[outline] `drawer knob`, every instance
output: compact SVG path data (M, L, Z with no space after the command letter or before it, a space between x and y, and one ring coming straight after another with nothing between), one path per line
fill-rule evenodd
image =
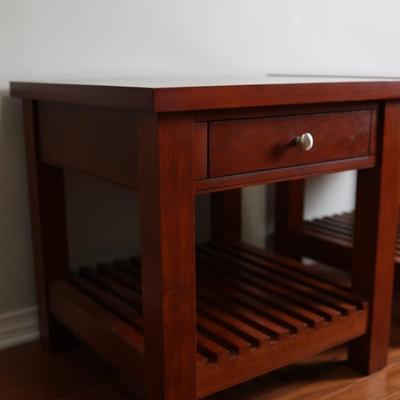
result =
M312 149L314 144L314 140L312 134L307 132L308 133L303 133L302 135L295 138L295 143L304 151L308 151Z

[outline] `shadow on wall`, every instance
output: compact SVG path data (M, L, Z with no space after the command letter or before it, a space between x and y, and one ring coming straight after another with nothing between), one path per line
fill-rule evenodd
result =
M138 251L139 243L139 232L137 220L137 196L132 192L118 186L72 171L66 171L65 178L67 205L67 218L68 222L70 257L71 265L88 265L105 261L111 261L117 258L130 257Z
M137 193L116 185L72 171L67 171L65 176L66 188L69 241L71 260L72 266L86 265L128 257L138 253L140 240L139 225L138 197ZM208 236L209 225L207 216L208 212L208 196L198 196L197 201L196 217L197 225L197 240L204 241Z

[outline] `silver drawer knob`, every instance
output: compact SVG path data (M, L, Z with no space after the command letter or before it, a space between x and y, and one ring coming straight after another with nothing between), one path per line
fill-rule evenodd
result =
M312 134L307 132L308 133L303 133L302 135L295 138L295 143L304 151L308 151L312 149L314 144L314 140Z

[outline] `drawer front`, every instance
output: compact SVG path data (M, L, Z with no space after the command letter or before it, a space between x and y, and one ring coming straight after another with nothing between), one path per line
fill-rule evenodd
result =
M248 119L211 122L209 133L209 177L216 177L298 165L368 156L374 151L371 145L371 126L372 110L353 111L295 116ZM296 138L304 133L311 133L313 137L313 146L311 150L306 151L296 144Z

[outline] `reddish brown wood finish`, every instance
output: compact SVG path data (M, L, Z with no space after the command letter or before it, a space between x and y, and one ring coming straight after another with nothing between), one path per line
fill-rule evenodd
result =
M351 269L352 251L352 243L337 237L330 237L327 241L327 236L323 233L321 231L317 232L308 225L300 231L297 231L284 237L281 245L284 249L283 254L287 254L286 252L293 254L295 258L308 257L332 266L349 271Z
M258 119L235 120L211 123L209 137L210 144L209 153L209 163L210 177L216 177L251 172L268 169L287 167L325 161L354 158L374 155L375 149L370 149L370 137L376 134L374 130L371 131L371 123L372 111L355 111L344 113L320 114L315 115ZM295 138L308 131L314 136L314 147L309 151L305 151L295 144Z
M289 255L297 259L301 259L301 257L308 257L338 268L349 270L351 269L352 252L353 230L352 226L346 238L342 235L333 235L331 230L329 221L316 219L311 221L303 221L303 208L305 192L305 180L299 180L276 184L275 203L275 223L274 246L275 250L282 254ZM286 212L289 208L290 212Z
M285 106L273 106L249 108L213 110L204 110L194 112L194 120L197 122L208 122L225 121L241 119L266 118L269 117L282 117L314 114L327 113L336 113L367 110L377 110L379 104L375 101L361 101L359 102L330 103L310 104L301 104Z
M127 186L137 188L138 175L137 134L135 127L136 116L130 110L114 108L104 109L97 107L80 106L52 103L40 103L38 105L38 118L40 126L40 146L42 160L51 165L73 169Z
M314 219L311 221L304 221L302 229L294 232L289 238L286 238L286 249L295 252L299 255L307 256L339 268L344 268L350 271L353 246L354 222L354 217L353 213L343 213ZM395 268L400 267L400 227L398 224L397 231L397 237L395 257Z
M137 132L135 126L135 114L130 110L114 108L106 109L97 107L77 106L38 102L38 116L41 129L41 154L43 161L54 166L73 169L111 181L138 190L137 165ZM194 124L195 176L199 181L196 186L198 191L206 192L219 187L241 187L243 182L256 183L266 179L279 180L282 175L288 176L289 171L295 178L299 175L320 173L322 168L328 172L369 166L374 163L374 156L361 157L348 160L327 162L323 159L323 165L316 163L293 169L276 169L265 171L257 171L245 176L232 175L228 177L209 179L208 145L208 121L199 121ZM260 110L256 113L248 110L242 111L238 114L245 122L250 118L277 115L281 116L291 113L298 115L297 119L302 118L299 112L306 114L325 113L357 113L372 112L371 131L375 130L376 105L372 103L356 103L356 104L313 106L286 109L278 108ZM214 113L208 118L225 119L232 115L225 112ZM371 135L370 154L374 153L374 135ZM97 143L93 148L92 143Z
M131 110L118 108L103 109L99 107L77 106L39 102L38 107L38 122L40 126L40 147L42 160L48 164L64 168L69 168L123 185L138 190L138 154L136 122L136 115ZM207 178L207 123L195 123L195 170L197 178Z
M387 348L389 341L391 304L392 300L395 246L396 236L399 182L400 178L398 158L400 151L400 102L386 102L384 112L383 129L380 146L381 150L379 164L376 168L358 172L357 199L355 218L354 249L352 263L352 285L355 292L367 297L370 301L370 321L367 335L351 344L349 356L352 365L367 373L376 371L384 367L387 361Z
M195 175L196 179L207 178L208 174L208 126L207 122L199 122L194 124L194 141L195 163Z
M114 367L122 371L129 371L129 379L138 386L142 385L143 379L143 363L144 351L143 336L139 334L123 321L117 318L109 311L100 305L84 292L65 282L54 282L50 287L51 310L52 314L77 336L104 358Z
M196 356L197 394L199 398L302 358L304 353L313 353L364 334L367 326L367 305L366 301L345 288L309 272L303 265L242 243L234 245L221 242L212 242L197 248L197 352ZM143 346L143 315L136 298L141 296L141 281L143 273L138 258L130 261L120 261L112 265L102 265L96 268L82 268L78 274L72 274L69 282L57 282L51 285L52 311L61 321L130 379L142 377L140 369L146 356Z
M350 231L342 224L338 225L334 222L335 227L327 229L328 221L318 220L299 226L302 216L300 212L290 216L291 222L296 227L286 237L277 239L281 246L297 254L312 257L335 266L346 267L352 262L353 283L355 290L369 298L374 306L370 311L376 315L370 319L376 322L371 325L368 335L354 343L351 347L350 356L353 364L364 372L376 371L386 364L386 352L382 351L389 339L390 314L381 311L385 309L390 309L393 280L393 263L397 224L399 167L398 161L400 122L400 106L396 103L390 102L385 105L383 135L385 143L380 145L389 153L381 155L381 164L379 168L360 171L358 177L356 216L356 227L353 240L358 243L351 253L353 238L352 221L348 221L348 216L343 216L350 225ZM295 184L289 183L290 190L282 194L287 204L295 204L303 198L304 193L296 192ZM376 276L372 281L366 277ZM278 208L283 203L277 202ZM374 335L380 338L373 340ZM375 268L383 268L379 272ZM375 299L377 293L382 293ZM279 212L284 212L283 207Z
M391 180L399 178L394 159L398 153L399 107L396 102L379 103L400 96L400 83L376 83L225 86L145 89L80 85L12 84L12 94L36 101L40 118L36 119L31 100L27 100L25 117L34 240L43 338L55 338L48 321L54 316L130 376L142 368L147 400L192 400L303 358L334 345L363 336L352 344L350 354L353 365L366 372L377 370L385 365L390 305L395 228L393 215L398 188ZM197 254L197 283L195 265L194 200L196 192L217 192L251 185L299 179L318 174L354 169L367 169L359 174L352 294L312 276L297 263L277 256L273 257L248 246L231 243L240 237L240 190L212 195L213 237L231 241L202 247ZM127 268L123 263L113 268L101 265L96 272L85 270L67 283L67 252L61 170L46 164L74 168L139 190L140 210L142 273ZM270 157L260 170L250 164L248 134L267 118L289 121L302 128L322 112L335 119L337 138L344 131L345 150L338 145L314 158L294 160L285 155L281 164ZM212 134L216 125L237 126L239 120L246 128L237 140L243 151L232 154L231 134L226 129L226 156L219 148L220 170L232 175L212 178ZM370 140L349 147L346 140L353 135L353 116L371 115ZM294 234L302 207L281 201L291 212L277 216L282 236ZM381 103L385 110L384 128L376 130L376 122L382 114ZM281 186L287 193L282 197L300 196L292 186ZM367 321L366 304L360 294L368 298L372 310ZM141 361L141 336L144 342L144 366ZM367 127L362 123L362 138L367 139ZM47 289L51 284L50 305Z
M240 189L234 189L234 190L212 193L210 198L211 204L211 236L213 240L220 240L236 242L241 240L242 232L242 194Z
M296 258L301 258L301 253L297 253L291 246L287 246L287 243L291 235L302 230L303 224L304 200L305 180L296 180L289 182L282 182L275 185L275 225L274 246L275 252Z
M355 169L369 168L375 165L375 156L333 161L328 161L319 163L302 165L261 171L243 174L233 175L215 178L204 179L200 179L195 182L196 193L204 193L226 190L267 183L271 183L289 180L296 180L307 177L338 172Z
M395 81L384 81L382 82L354 82L320 83L276 84L238 85L204 86L182 87L159 87L155 84L148 88L127 86L122 87L117 84L68 84L21 82L11 82L11 94L17 97L62 103L129 108L138 111L168 112L225 109L234 109L268 106L290 106L295 105L366 101L374 101L400 98L400 83Z
M182 88L159 88L154 90L154 111L173 111L236 108L301 104L314 104L355 101L381 100L400 97L400 84L396 82L353 82L351 83L321 83L287 84L246 85Z
M177 114L156 116L150 113L138 115L139 181L141 241L141 252L143 271L143 305L146 363L146 400L179 400L196 399L196 372L195 368L196 336L195 240L194 209L193 121L190 116Z
M49 314L48 286L52 281L64 279L68 276L68 250L66 230L63 171L40 162L39 148L38 144L39 136L35 102L25 100L23 104L26 151L31 219L31 227L33 243L34 262L36 278L36 291L39 308L39 324L41 339L47 349L56 349L63 345L66 333Z

